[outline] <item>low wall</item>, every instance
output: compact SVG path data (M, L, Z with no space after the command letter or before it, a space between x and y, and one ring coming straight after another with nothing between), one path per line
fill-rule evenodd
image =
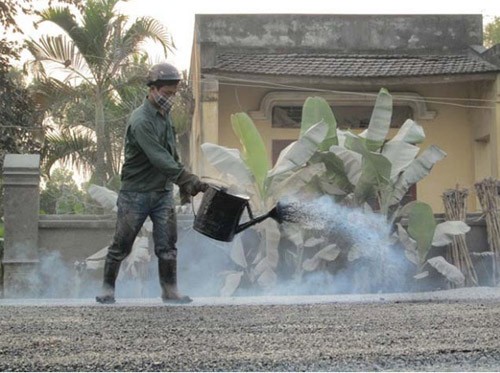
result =
M82 261L104 247L109 245L112 239L114 232L116 220L115 215L40 215L38 225L38 246L41 252L58 252L63 261L70 264L76 261Z

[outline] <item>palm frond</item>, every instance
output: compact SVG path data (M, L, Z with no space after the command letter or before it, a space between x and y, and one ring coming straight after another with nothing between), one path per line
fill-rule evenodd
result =
M57 104L61 104L78 96L78 90L74 87L51 77L44 77L40 79L35 79L30 89L35 102L41 110L45 111Z
M124 48L128 49L130 53L138 51L146 39L150 39L160 43L166 56L168 50L171 52L175 49L175 45L171 36L167 29L166 29L162 23L155 19L150 17L140 17L130 27L124 36Z
M67 164L79 169L86 171L93 170L96 156L95 149L95 141L89 132L73 130L71 131L64 131L58 134L50 134L45 137L46 144L42 150L42 158L44 161L42 166L43 174L50 175L50 170L54 164L58 161L63 165Z
M70 36L71 32L79 27L74 15L70 11L69 7L54 6L56 7L50 7L40 12L39 15L42 19L36 23L47 22L52 22L63 30Z
M105 1L93 0L88 2L82 17L82 26L79 31L79 35L71 36L81 51L87 58L90 64L97 67L100 66L105 58L105 44L108 37L108 26L114 16L113 9L115 1Z
M57 36L43 36L38 42L33 40L27 40L26 43L28 49L37 61L50 64L45 68L46 72L51 67L58 69L65 74L64 81L68 81L75 78L86 80L90 72L89 68L83 57L79 52L72 40L62 35Z

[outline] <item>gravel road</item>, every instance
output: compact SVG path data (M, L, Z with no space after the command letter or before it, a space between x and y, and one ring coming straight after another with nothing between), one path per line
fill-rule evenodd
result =
M410 370L445 371L500 371L500 300L483 299L474 301L454 300L435 301L431 300L362 302L301 304L258 304L206 305L174 306L159 303L143 304L118 303L110 306L97 305L90 301L75 305L24 305L0 304L0 371L345 371Z

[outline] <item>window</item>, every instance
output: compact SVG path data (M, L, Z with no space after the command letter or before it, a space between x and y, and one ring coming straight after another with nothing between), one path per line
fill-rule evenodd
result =
M289 139L291 140L272 140L272 164L275 165L282 150L287 147L287 146L291 143L297 140L295 140Z
M262 99L258 110L248 112L254 120L272 122L275 128L300 128L301 109L306 99L312 96L320 96L332 105L333 110L340 128L362 128L368 123L375 104L376 92L355 95L344 93L289 91L274 91L266 94ZM425 120L431 120L435 118L436 112L428 109L425 98L414 92L391 92L393 99L393 126L401 126L406 119L410 118L418 122Z
M331 107L337 121L338 128L343 129L360 129L367 128L374 108L366 106L333 106ZM284 106L279 105L272 107L272 128L300 128L302 113L302 106ZM406 120L413 117L413 110L408 106L395 106L393 110L391 126L396 128L401 126Z

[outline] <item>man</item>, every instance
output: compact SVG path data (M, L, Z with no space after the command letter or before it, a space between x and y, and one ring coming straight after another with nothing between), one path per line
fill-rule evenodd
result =
M133 243L145 220L149 215L153 224L154 251L158 259L159 278L163 301L185 303L193 301L189 297L180 295L177 288L176 268L177 264L177 229L173 191L173 183L178 184L181 196L193 196L208 189L208 184L201 182L197 176L188 172L180 162L176 148L174 131L169 114L182 76L175 67L168 63L160 63L151 68L148 75L149 92L142 105L133 112L128 122L125 141L125 158L121 175L122 182L117 202L118 211L115 235L109 248L105 262L102 294L96 297L98 303L114 303L115 283L121 263L131 252Z

